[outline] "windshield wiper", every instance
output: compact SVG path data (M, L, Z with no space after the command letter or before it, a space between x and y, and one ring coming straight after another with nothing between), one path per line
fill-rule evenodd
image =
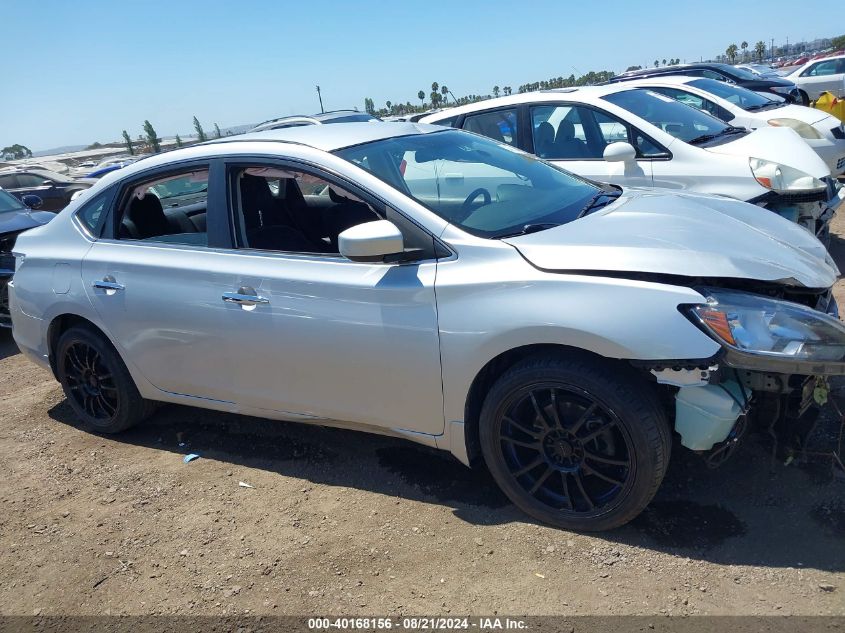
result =
M726 135L738 133L745 133L747 129L733 126L727 126L721 132L714 134L704 134L687 141L688 144L695 145Z
M495 238L497 239L520 236L560 226L560 223L554 223L549 222L545 223L530 223L525 225L518 231L506 234L496 235Z
M606 206L618 198L621 194L621 192L615 191L610 191L602 190L591 198L581 210L575 219L579 219L592 212Z

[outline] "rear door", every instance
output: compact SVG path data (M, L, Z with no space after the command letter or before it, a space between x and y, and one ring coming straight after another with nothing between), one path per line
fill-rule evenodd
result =
M230 277L225 239L228 234L222 177L207 160L148 171L126 184L118 193L102 238L95 242L83 260L82 274L87 293L102 322L126 361L140 371L149 382L163 391L208 399L233 402L234 396L228 369L233 350L229 344L231 324L218 290ZM207 203L206 221L200 224L195 206ZM180 202L194 209L193 221L180 208Z

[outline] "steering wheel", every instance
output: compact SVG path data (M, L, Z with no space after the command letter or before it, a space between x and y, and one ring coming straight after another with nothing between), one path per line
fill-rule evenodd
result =
M473 202L479 195L483 196L483 205L490 204L492 200L490 192L484 188L477 188L470 193L462 204L461 212L464 219L469 216L473 210Z

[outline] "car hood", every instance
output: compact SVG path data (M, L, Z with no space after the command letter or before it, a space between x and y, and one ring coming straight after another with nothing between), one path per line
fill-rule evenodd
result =
M761 159L771 161L795 168L820 179L831 175L827 165L805 141L792 128L780 127L762 127L731 142L704 148L711 153ZM780 118L780 114L771 118Z
M54 217L54 214L49 212L33 212L23 210L17 211L0 212L0 236L10 233L15 233L45 224Z
M839 272L823 245L806 230L772 212L750 204L722 197L642 189L626 188L620 198L600 211L570 223L546 230L503 240L516 248L530 263L543 270L565 272L643 273L715 278L737 278L781 283L812 288L829 288L835 281Z

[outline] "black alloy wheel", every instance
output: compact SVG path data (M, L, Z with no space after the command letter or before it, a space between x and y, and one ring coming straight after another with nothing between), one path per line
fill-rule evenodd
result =
M131 376L116 350L106 338L92 327L84 326L74 326L65 331L59 338L54 354L56 373L69 404L79 418L96 431L104 433L115 433L125 430L146 417L155 409L156 403L142 398Z
M108 421L115 415L119 407L119 393L114 381L114 377L97 349L83 341L74 341L65 351L62 360L64 373L70 393L70 399L89 416L97 420Z
M606 363L587 355L571 357L535 357L522 362L505 373L492 388L482 408L480 435L485 460L498 484L514 503L533 517L563 528L588 531L614 528L634 518L651 500L665 473L671 445L671 435L663 412L648 383L623 363Z

